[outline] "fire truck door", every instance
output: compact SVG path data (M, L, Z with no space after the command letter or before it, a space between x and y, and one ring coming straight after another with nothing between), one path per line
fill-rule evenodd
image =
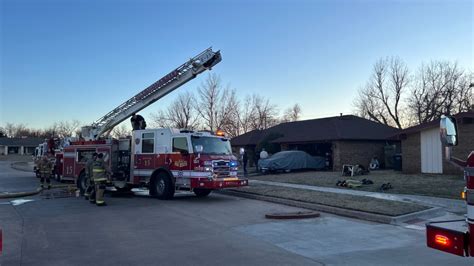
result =
M185 177L189 175L189 171L191 166L191 157L189 152L188 137L174 137L172 145L172 152L176 156L172 165L172 169L177 170L177 177Z

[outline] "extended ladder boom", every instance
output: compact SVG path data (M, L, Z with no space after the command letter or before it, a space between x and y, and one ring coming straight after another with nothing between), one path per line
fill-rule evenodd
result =
M174 70L136 95L120 105L96 121L90 126L86 126L82 128L82 136L87 140L96 140L105 133L110 131L116 126L128 118L133 114L138 112L194 78L199 74L206 70L210 69L221 61L220 51L213 52L211 48L207 49Z

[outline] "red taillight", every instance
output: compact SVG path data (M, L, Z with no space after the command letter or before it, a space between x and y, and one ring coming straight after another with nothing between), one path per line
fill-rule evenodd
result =
M463 219L462 220L431 222L426 225L426 234L427 246L435 249L454 254L461 256L469 256L467 251L469 238L467 222Z
M450 244L449 238L443 235L441 235L437 234L436 236L435 234L435 242L442 245L447 246L451 245Z

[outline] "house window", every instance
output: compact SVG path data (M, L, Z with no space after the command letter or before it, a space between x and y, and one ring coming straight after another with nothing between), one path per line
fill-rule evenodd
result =
M150 133L143 133L142 136L142 153L154 153L154 133L152 132Z
M188 152L187 138L183 137L179 137L177 138L173 138L173 152L180 152L180 153L184 151L184 152Z

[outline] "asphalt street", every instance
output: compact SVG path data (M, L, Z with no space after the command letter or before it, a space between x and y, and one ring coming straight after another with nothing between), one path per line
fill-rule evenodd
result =
M12 192L25 191L23 190L30 191L36 189L39 185L39 179L35 178L34 172L17 171L9 166L13 163L10 161L0 161L0 193L5 192Z
M297 211L301 209L270 203L212 193L209 197L201 199L189 194L180 194L172 201L162 201L145 196L118 197L107 195L108 207L98 207L57 188L26 199L32 200L27 202L22 199L5 199L0 201L0 227L3 231L3 251L0 257L0 265L7 265L472 265L474 260L459 257L426 248L424 230L375 223L335 216L323 213L320 218L282 221L265 219L263 214L271 212ZM9 164L0 164L0 187L22 190L24 186L36 187L38 180L31 174L9 169Z

